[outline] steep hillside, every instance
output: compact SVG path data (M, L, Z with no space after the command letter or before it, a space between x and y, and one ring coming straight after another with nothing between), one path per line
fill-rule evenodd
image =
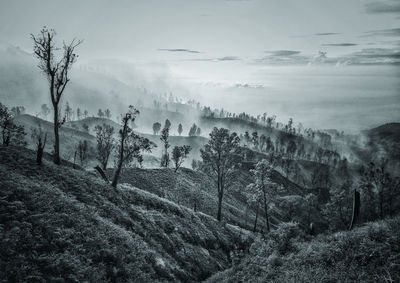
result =
M400 123L389 123L363 132L365 139L365 143L364 147L357 152L368 160L374 160L376 163L383 159L387 159L387 168L394 176L400 177Z
M119 186L117 190L85 172L62 166L56 166L46 159L42 167L37 166L34 161L34 153L26 149L10 147L0 147L0 249L0 278L6 281L93 281L147 282L170 281L196 281L205 279L217 271L228 268L231 263L230 253L237 248L245 249L246 233L229 225L219 223L209 216L178 205L131 186Z
M302 282L306 283L313 282L400 282L400 233L400 218L378 222L369 223L350 232L340 232L330 235L320 236L311 240L303 234L294 223L286 223L281 225L265 239L259 238L253 243L249 254L230 269L213 276L206 282Z

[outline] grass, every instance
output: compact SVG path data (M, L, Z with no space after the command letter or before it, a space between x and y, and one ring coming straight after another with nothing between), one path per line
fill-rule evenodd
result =
M301 233L296 224L292 223L284 223L264 239L258 237L250 249L250 253L238 264L233 267L210 278L207 282L400 282L400 217L388 220L369 223L350 232L340 232L329 235L321 235L311 240Z
M121 282L196 281L205 279L216 272L230 267L232 262L231 253L238 249L245 249L250 237L237 228L219 223L209 216L192 210L128 185L122 185L116 190L87 172L63 166L56 166L46 159L41 167L35 164L34 153L27 149L11 147L0 147L0 235L0 278L5 281L63 281L80 282L86 280L92 282L116 281Z

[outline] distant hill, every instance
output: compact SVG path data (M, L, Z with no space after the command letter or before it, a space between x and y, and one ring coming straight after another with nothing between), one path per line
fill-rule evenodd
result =
M370 159L377 161L381 160L382 158L387 159L388 163L387 165L391 172L395 175L400 177L400 123L389 123L363 132L366 139L365 144L366 148L365 151L365 155L369 156Z
M219 270L223 270L231 266L231 253L238 249L246 249L246 241L251 239L250 234L231 225L219 223L213 218L202 213L196 213L191 209L178 205L132 186L122 185L115 189L88 173L63 166L57 166L45 158L43 166L36 166L34 152L20 147L0 147L0 239L0 279L7 281L83 281L100 282L109 281L126 282L132 280L142 282L181 281L187 282L204 280Z
M370 138L380 140L385 140L391 142L400 143L400 123L388 123L372 129L363 132L367 134Z

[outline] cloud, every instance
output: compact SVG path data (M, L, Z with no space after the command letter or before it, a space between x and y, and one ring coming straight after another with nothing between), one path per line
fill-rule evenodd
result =
M350 65L396 65L400 64L400 50L397 46L396 48L368 48L337 57L329 57L326 52L319 51L317 55L302 55L280 56L267 56L254 60L254 64L271 65L329 65L333 66Z
M290 56L297 55L301 52L300 51L286 50L276 50L274 51L265 51L265 53L267 53L272 54L269 56L284 57Z
M321 33L310 34L296 35L290 36L288 37L295 38L303 38L315 36L327 36L338 35L341 33L331 32L325 32Z
M341 33L330 32L326 32L324 33L317 33L313 35L318 36L327 36L334 35L338 35Z
M398 1L392 1L394 0L386 2L379 1L381 2L376 2L368 3L364 6L366 6L366 12L372 14L377 14L392 13L397 14L395 13L400 13L400 2Z
M242 59L236 56L223 56L225 57L211 58L204 58L186 59L182 61L192 61L209 62L215 62L232 61L237 61Z
M158 51L163 51L174 52L178 52L193 53L201 53L201 52L194 50L187 49L183 49L177 48L179 49L158 49Z
M233 86L233 87L237 88L254 89L260 89L265 88L265 86L260 84L254 84L242 83L238 83Z
M357 46L357 44L353 43L333 43L331 44L322 44L322 46L327 46L338 47L342 47Z
M390 29L374 30L366 32L364 35L365 36L388 36L395 37L400 36L400 28L392 28Z
M350 54L342 57L337 60L343 62L345 61L347 64L356 65L385 65L400 64L400 50L395 48L396 49L386 48L367 48Z
M226 56L218 58L215 60L220 61L233 61L240 60L240 58L235 56Z

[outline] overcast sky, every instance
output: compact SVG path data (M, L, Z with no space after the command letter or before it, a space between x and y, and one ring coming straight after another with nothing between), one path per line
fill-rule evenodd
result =
M0 40L27 49L31 48L29 34L38 32L43 25L54 28L62 38L76 37L85 39L85 44L80 47L81 58L103 57L119 57L142 61L182 59L255 59L270 55L269 51L285 50L296 51L303 55L315 55L321 50L328 52L328 56L344 55L367 48L393 48L399 45L400 26L399 22L400 0L375 1L371 0L300 0L164 0L160 1L150 0L135 1L129 0L112 1L108 0L76 1L44 0L35 1L27 0L1 0L0 5ZM274 55L288 55L282 53Z
M219 103L226 103L224 92L233 93L232 86L239 96L246 96L246 100L254 97L254 111L261 111L263 99L268 98L275 101L293 99L293 93L304 99L310 85L318 86L312 97L326 92L332 101L332 95L345 97L351 91L358 94L369 93L370 97L384 95L391 98L383 103L399 106L399 84L397 78L400 74L400 0L157 0L112 0L69 1L53 0L0 0L0 43L14 45L32 53L32 43L29 34L39 32L44 25L57 31L59 40L70 40L75 37L85 40L78 50L80 64L89 64L98 59L112 58L142 66L142 70L167 73L173 83L182 86L205 103L212 103L212 98L218 98ZM301 69L311 65L342 66L352 65L361 68L353 72ZM236 111L251 109L238 102L227 106ZM384 88L384 92L371 88L370 84ZM349 76L359 76L360 79L347 80ZM249 89L259 90L252 97ZM390 114L387 120L399 118ZM339 80L338 75L348 74ZM386 79L381 86L383 73ZM295 100L292 109L297 110Z

